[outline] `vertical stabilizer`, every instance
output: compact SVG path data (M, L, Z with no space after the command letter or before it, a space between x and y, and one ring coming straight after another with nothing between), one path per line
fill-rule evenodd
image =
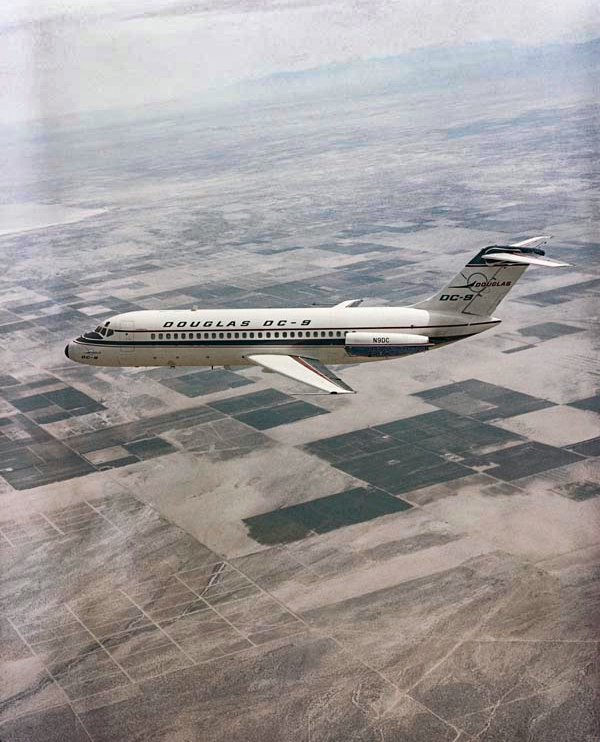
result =
M540 257L546 253L536 247L551 238L544 236L529 239L509 246L489 246L483 249L443 288L436 294L425 301L415 304L414 308L486 317L491 316L498 305L522 275L529 265L539 265L551 267L564 266L568 264Z

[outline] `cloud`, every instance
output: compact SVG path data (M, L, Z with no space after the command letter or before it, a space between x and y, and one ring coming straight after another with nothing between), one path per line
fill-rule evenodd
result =
M245 80L353 60L395 56L426 45L452 46L500 38L533 45L568 37L600 35L600 7L591 0L548 3L544 0L431 0L405 0L401 3L389 0L207 0L169 3L162 0L122 0L118 4L85 0L67 4L62 0L51 0L28 9L23 0L0 8L0 24L4 29L0 51L0 96L4 103L0 115L6 120L148 104L154 101L187 98L199 102Z
M144 18L163 18L205 14L220 14L224 13L233 14L267 13L278 11L293 11L305 7L327 6L333 4L332 0L268 0L259 3L255 2L235 0L208 0L204 2L189 2L169 4L162 7L144 11L128 17L129 20L136 20Z

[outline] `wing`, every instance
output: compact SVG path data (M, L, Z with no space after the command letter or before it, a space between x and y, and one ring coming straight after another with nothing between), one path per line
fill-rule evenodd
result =
M363 301L363 299L350 299L352 300L347 300L337 304L333 307L334 309L341 308L350 308L359 306Z
M325 366L315 359L299 356L272 354L254 354L247 357L252 362L263 367L268 370L279 373L287 377L306 384L325 392L333 394L343 394L356 393L351 388Z

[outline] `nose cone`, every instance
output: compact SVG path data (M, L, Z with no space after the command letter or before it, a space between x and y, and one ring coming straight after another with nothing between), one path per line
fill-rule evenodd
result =
M70 358L69 353L69 345L68 343L65 347L64 351L67 358Z

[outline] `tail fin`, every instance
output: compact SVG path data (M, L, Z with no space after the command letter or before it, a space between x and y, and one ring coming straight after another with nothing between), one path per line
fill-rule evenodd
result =
M544 251L536 247L552 238L548 236L540 236L507 246L489 246L481 250L450 283L433 296L422 302L415 304L413 308L490 317L500 302L515 284L529 265L539 265L553 267L565 266L569 264L540 257L545 255Z

